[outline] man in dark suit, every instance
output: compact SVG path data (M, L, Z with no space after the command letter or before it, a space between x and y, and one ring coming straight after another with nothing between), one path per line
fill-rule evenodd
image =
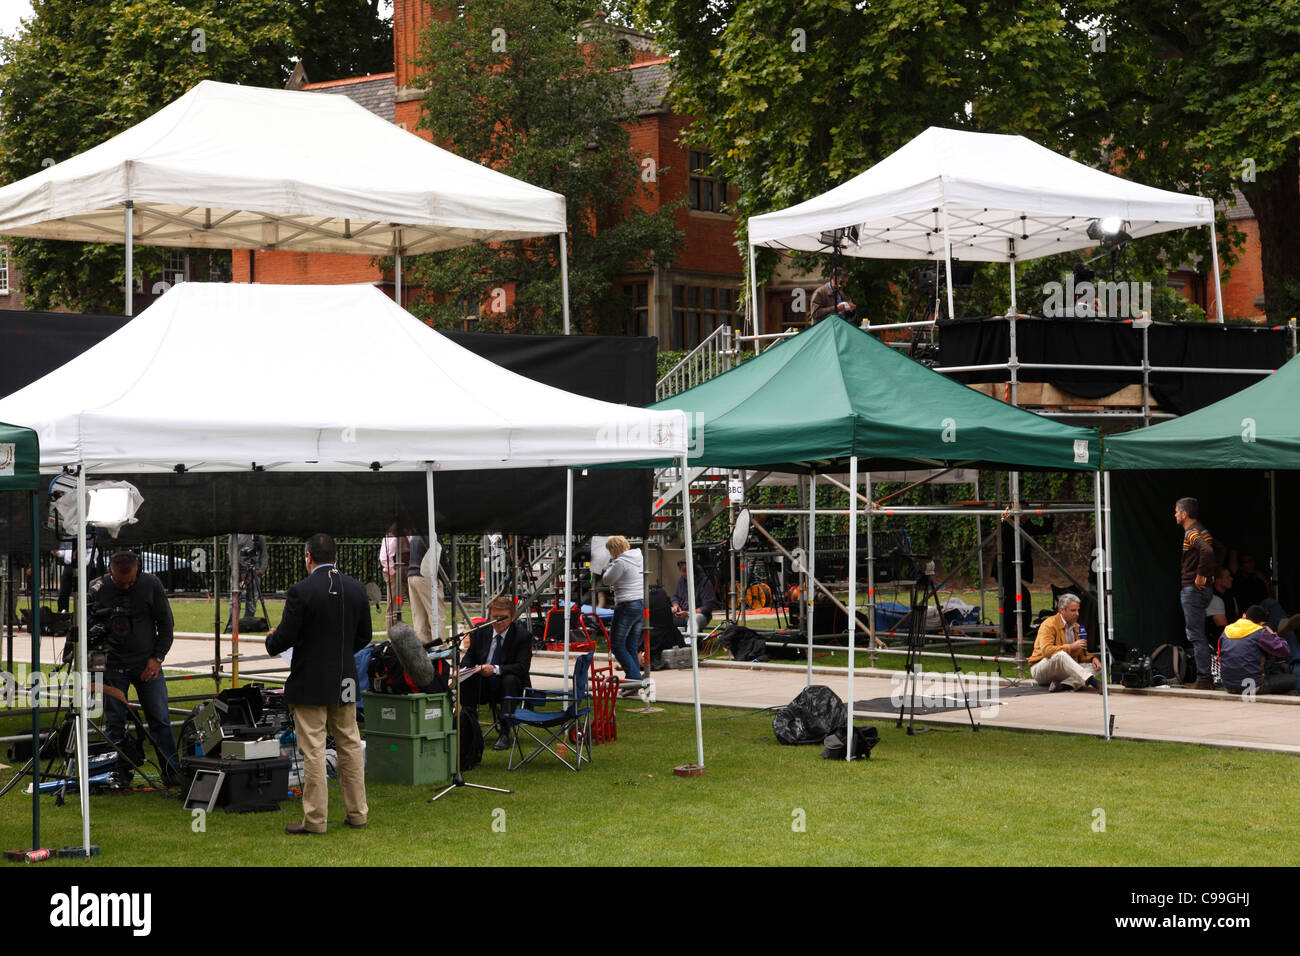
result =
M532 649L532 636L523 622L512 621L514 606L508 597L498 597L490 603L488 610L489 627L480 627L470 636L462 639L462 668L480 667L479 671L461 683L462 716L477 720L477 708L480 701L501 704L503 714L512 714L518 702L507 698L518 698L529 684ZM493 750L506 750L512 745L509 730L503 730L493 746Z
M368 812L364 781L364 757L356 717L359 684L353 655L371 642L372 630L367 597L363 586L335 568L336 546L330 535L315 534L306 543L304 558L309 576L289 589L281 623L265 640L268 653L279 654L292 648L291 671L285 686L285 700L292 706L297 740L304 760L303 822L286 825L285 833L297 835L326 832L328 795L325 764L326 730L334 737L338 756L338 774L346 808L345 824L353 828L365 827Z

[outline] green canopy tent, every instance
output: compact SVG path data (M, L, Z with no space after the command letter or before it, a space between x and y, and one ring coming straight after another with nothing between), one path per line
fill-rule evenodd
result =
M41 505L40 493L44 487L39 472L39 445L36 433L29 429L0 423L0 492L26 492L30 500L30 533L32 584L34 595L31 623L32 642L31 671L35 670L39 663L40 613L39 588ZM40 716L38 695L33 694L31 700L32 709L33 761L32 849L40 848L39 815L39 761L35 759L39 751ZM22 540L27 536L11 526L5 535L12 540Z
M829 319L804 330L732 370L650 407L685 410L693 423L689 463L695 466L761 469L809 474L814 484L818 472L849 469L849 527L856 527L858 466L867 470L866 501L871 502L870 470L963 467L1017 470L1098 471L1100 442L1097 431L1063 424L986 396L929 369L844 321ZM857 534L849 534L849 733L851 739L856 615ZM688 593L694 593L694 561L688 561ZM874 568L868 551L869 594L874 594ZM815 508L810 509L810 541L815 541ZM867 509L867 541L870 550L872 508ZM808 565L815 561L814 548L808 547ZM684 508L690 499L682 487ZM811 581L815 565L806 570Z
M1179 418L1104 439L1105 495L1114 523L1111 627L1119 641L1148 650L1183 634L1183 617L1178 602L1178 532L1172 520L1174 502L1184 495L1199 498L1204 522L1216 539L1240 550L1272 555L1274 580L1292 600L1300 593L1300 566L1293 561L1278 567L1278 526L1292 526L1299 517L1296 504L1300 490L1300 417L1296 413L1300 384L1300 362L1293 359L1271 376L1225 399Z

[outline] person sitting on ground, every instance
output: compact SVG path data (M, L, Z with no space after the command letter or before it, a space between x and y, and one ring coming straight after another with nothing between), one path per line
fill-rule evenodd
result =
M1211 648L1216 647L1219 638L1228 624L1240 617L1233 590L1234 576L1229 568L1222 567L1215 573L1212 583L1213 595L1206 609L1206 637Z
M1043 621L1039 627L1032 654L1028 661L1032 678L1041 686L1048 686L1050 692L1081 689L1101 690L1096 674L1101 670L1101 660L1088 653L1086 641L1078 637L1078 619L1081 601L1075 594L1067 593L1059 596L1057 613Z
M1287 643L1265 624L1267 613L1260 605L1251 605L1240 619L1227 626L1219 642L1218 653L1224 689L1231 693L1281 694L1294 691L1297 685L1296 675L1288 670L1285 663L1291 654ZM1269 657L1280 662L1277 666L1266 662Z
M1246 550L1239 553L1230 551L1228 565L1234 576L1234 592L1240 606L1263 605L1266 600L1274 597L1271 583L1266 575L1257 566L1255 556Z
M686 628L688 624L688 609L693 602L695 608L697 632L702 633L711 618L717 602L716 593L712 582L701 566L697 564L695 570L695 602L688 600L688 588L685 559L677 562L680 576L674 592L672 608L675 622L679 627Z

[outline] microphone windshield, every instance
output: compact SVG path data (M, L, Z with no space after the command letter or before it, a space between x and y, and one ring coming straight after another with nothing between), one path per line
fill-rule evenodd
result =
M417 686L424 688L431 686L436 678L436 673L420 640L412 627L404 622L397 622L388 631L389 642L411 681Z

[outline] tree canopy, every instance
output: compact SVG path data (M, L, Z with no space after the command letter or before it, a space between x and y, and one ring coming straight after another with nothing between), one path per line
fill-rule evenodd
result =
M425 76L421 124L438 144L462 156L567 197L572 327L579 331L620 331L630 308L615 286L616 277L671 259L681 241L670 206L651 211L641 205L642 170L631 150L627 126L636 120L639 102L630 70L631 52L601 20L591 18L595 7L573 0L488 0L458 6L449 20L433 20L425 32L417 64ZM426 297L412 304L413 311L444 327L459 323L467 313L480 315L479 328L514 331L559 331L562 312L557 240L548 238L471 247L415 258L410 267L411 283L426 289Z
M178 0L160 5L128 0L34 0L32 19L0 48L0 179L10 183L93 147L136 124L204 79L271 87L282 86L292 70L292 57L303 57L316 80L372 69L391 69L391 28L379 18L378 0ZM60 305L83 311L117 311L122 302L123 262L121 246L15 239L10 252L20 270L29 308L41 310ZM159 273L166 251L142 246L135 255L136 275Z
M1256 7L1234 0L1176 3L1157 13L1139 0L1082 4L999 0L880 0L870 3L816 0L794 5L776 0L642 0L638 7L673 53L677 109L699 117L689 135L716 158L740 189L740 218L797 203L848 179L888 155L930 125L1020 134L1099 167L1115 169L1149 185L1229 199L1235 181L1260 215L1269 314L1288 308L1285 290L1300 272L1300 255L1280 264L1266 252L1283 241L1267 217L1267 199L1281 194L1298 203L1295 152L1300 104L1300 0ZM1154 278L1193 255L1209 257L1209 238L1199 230L1139 240L1127 253L1134 278ZM891 287L904 268L895 263L872 262L853 265L869 306L886 313L899 306ZM1241 179L1244 169L1253 170L1254 184Z

